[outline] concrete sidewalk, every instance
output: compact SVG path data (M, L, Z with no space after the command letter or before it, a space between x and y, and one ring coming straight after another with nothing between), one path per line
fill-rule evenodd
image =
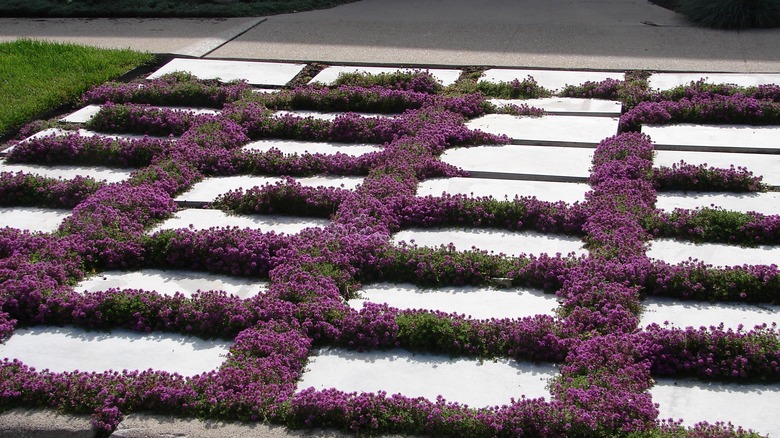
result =
M683 16L641 0L427 0L363 0L329 9L259 18L204 19L0 19L0 41L24 37L76 42L107 47L130 47L136 49L201 57L413 65L470 65L594 69L643 69L677 71L740 72L780 72L780 29L756 29L744 31L712 30L691 25Z

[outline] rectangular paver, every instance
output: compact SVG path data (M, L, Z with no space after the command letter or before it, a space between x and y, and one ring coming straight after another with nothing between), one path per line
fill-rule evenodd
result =
M523 99L489 99L490 102L500 107L511 104L518 105L526 105L543 109L547 114L554 115L600 116L619 117L622 110L622 103L618 101L614 101L598 99L587 99L560 97L553 97L549 98Z
M658 193L656 207L670 212L676 208L689 209L702 208L714 206L729 210L745 212L752 211L769 215L775 215L780 214L780 192L744 193L681 192L665 192Z
M724 328L736 330L740 324L746 329L753 329L756 325L776 323L780 326L780 306L774 305L755 305L740 303L688 301L681 301L668 298L648 297L643 303L643 311L640 317L640 326L646 326L653 323L663 326L667 322L673 326L679 328L692 327L696 328L703 327L717 326L723 322Z
M138 271L107 271L98 273L79 282L73 289L78 292L90 292L105 291L112 288L122 289L140 289L148 291L155 291L163 295L171 296L178 292L185 296L189 297L198 291L223 291L241 298L249 298L264 292L267 287L267 283L253 279L189 271L169 270L146 269Z
M123 181L129 178L134 169L113 168L98 166L73 166L69 165L47 166L32 164L9 164L4 161L0 161L0 172L17 172L21 171L27 174L33 174L51 178L73 179L77 176L90 177L98 181L105 181L110 183Z
M453 244L457 251L466 251L475 248L481 250L513 256L518 256L522 254L535 255L544 253L552 255L559 253L563 255L574 253L578 255L587 253L580 238L562 235L544 234L531 231L518 232L493 229L481 229L477 228L467 229L448 228L444 229L414 229L403 230L393 235L393 241L412 243L419 246L436 247L443 245Z
M239 175L237 176L207 178L197 183L188 191L174 198L178 202L188 204L197 204L213 202L220 195L234 190L241 189L247 190L252 188L280 182L283 178L277 177ZM358 184L362 183L364 178L360 177L315 176L311 177L304 177L296 179L301 185L312 187L341 187L347 189L354 189Z
M455 148L446 150L441 156L441 160L470 172L474 176L494 178L537 180L571 182L583 182L587 180L593 156L593 149L564 147L538 146L506 145L502 146L482 146L466 148Z
M485 132L498 135L505 135L511 138L514 144L586 147L595 147L601 141L606 138L617 134L618 126L618 118L610 117L596 117L553 115L539 117L517 116L502 114L491 114L468 121L465 125L471 129L478 129Z
M51 232L56 231L64 219L71 214L71 210L61 209L53 209L33 207L0 207L0 228L8 227L36 232Z
M385 303L392 307L403 309L423 309L462 314L478 319L503 318L518 318L542 314L553 315L559 304L554 294L545 294L540 290L524 288L502 289L469 286L426 289L410 284L379 283L365 286L358 291L360 298L351 299L347 304L359 311L365 302L378 303Z
M553 91L561 89L567 85L580 85L589 81L594 82L598 82L609 79L623 80L625 75L621 72L576 71L572 70L545 70L523 69L488 69L484 73L480 81L493 82L510 82L516 79L521 81L530 76L536 81L538 85Z
M764 436L780 436L780 418L777 414L777 401L780 397L780 384L749 384L706 382L690 379L657 378L657 384L649 390L654 402L659 404L659 419L683 419L683 426L692 426L698 422L706 421L711 424L717 421L728 422L746 429L750 428Z
M693 165L707 164L707 166L727 169L732 165L736 167L744 167L755 175L763 177L763 182L773 186L780 186L780 155L716 152L675 151L665 150L656 152L654 163L655 167L662 166L671 167L681 161Z
M381 146L369 144L355 144L343 143L321 142L312 142L289 140L268 139L256 141L249 143L243 147L244 150L251 151L266 152L272 149L277 149L286 155L318 154L335 154L339 153L351 156L359 156L364 154L384 150Z
M173 217L168 219L154 229L150 233L166 229L189 228L195 230L203 230L213 228L233 227L258 229L264 232L272 232L290 234L295 234L306 228L315 227L323 227L329 224L328 220L324 219L271 215L229 215L219 210L193 209L181 209Z
M102 109L102 105L98 105L90 104L60 119L61 122L76 123L86 123L92 119ZM173 110L178 111L183 111L195 114L208 114L212 115L220 112L219 110L208 108L175 107L172 106L157 106L156 108Z
M677 125L646 125L642 126L642 132L649 135L655 144L656 150L727 152L773 154L780 154L780 126L717 125L675 124Z
M340 74L357 72L373 74L392 73L399 71L414 71L418 69L411 68L386 67L372 66L329 66L324 69L315 76L309 83L313 83L317 82L330 85L334 83ZM453 84L460 76L462 70L454 69L437 69L419 69L422 71L428 72L445 86Z
M686 85L703 79L708 83L722 84L721 83L738 85L743 86L755 86L767 84L780 84L780 74L766 73L653 73L649 79L649 85L651 89L656 89L667 90L682 85Z
M513 200L516 196L523 197L533 196L540 200L549 202L562 201L567 203L582 202L585 198L585 194L590 188L588 184L578 183L516 180L481 178L453 177L455 178L436 178L423 181L418 185L417 196L440 196L444 193L453 195L458 194L477 197L491 196L498 200Z
M424 353L413 353L399 349L384 351L361 352L338 349L325 348L310 356L307 368L298 384L298 391L312 387L319 390L333 388L346 392L370 392L385 391L388 395L401 394L410 397L424 397L433 401L440 395L449 402L457 402L474 407L483 407L508 404L512 398L518 399L523 395L529 399L544 397L549 400L550 395L546 387L549 380L558 374L558 369L552 365L520 362L504 359L485 361L468 358L452 358L447 355L436 355Z
M718 244L713 243L699 244L668 239L656 239L651 242L651 246L647 253L649 257L665 261L669 263L677 263L685 261L691 258L716 266L734 266L768 264L780 264L780 246L741 247L736 245Z
M331 112L325 113L316 111L302 110L280 110L275 112L275 116L280 116L289 115L304 118L310 117L316 120L332 121L336 119L338 116L346 114L346 112ZM365 118L376 118L378 117L385 118L397 116L398 114L367 113L366 113L354 113Z
M245 80L251 85L283 86L293 79L305 66L305 64L244 61L236 61L201 59L191 59L175 58L149 76L148 79L154 79L161 76L178 71L186 71L201 79L218 79L224 82L235 80Z
M223 363L231 343L220 340L206 340L195 337L171 333L144 333L121 330L106 332L89 331L79 328L37 326L17 329L5 344L0 344L0 357L20 360L28 366L58 372L74 371L95 372L150 369L178 373L183 376L191 376L216 369Z

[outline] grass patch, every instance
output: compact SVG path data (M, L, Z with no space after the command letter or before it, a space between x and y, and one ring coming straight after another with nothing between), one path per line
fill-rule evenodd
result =
M8 132L37 116L62 104L73 101L90 87L116 77L154 59L153 55L127 50L108 50L70 44L53 43L21 39L13 42L0 43L0 97L0 135Z
M354 1L356 0L5 0L0 3L0 16L35 17L169 17L173 18L192 17L227 17L260 16L327 8Z

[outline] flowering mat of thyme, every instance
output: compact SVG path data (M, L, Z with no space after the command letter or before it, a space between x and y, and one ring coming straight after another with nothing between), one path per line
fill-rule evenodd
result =
M775 200L776 177L739 165L777 161L780 118L780 87L772 84L741 86L697 81L659 91L646 71L619 72L553 87L523 75L508 80L479 81L484 69L466 69L443 85L430 70L342 74L333 84L307 83L323 66L302 66L276 90L259 90L245 81L220 82L179 72L136 82L102 84L81 97L86 110L63 120L37 121L24 128L5 155L0 180L1 213L15 217L15 226L0 229L0 386L0 408L51 408L68 413L90 414L97 434L109 435L128 414L141 412L232 421L268 422L295 428L328 427L367 434L402 433L438 436L750 435L741 425L724 423L747 411L758 433L780 432L777 416L771 414L780 381L780 339L776 325L780 282L776 263L780 224ZM329 354L347 359L325 373L349 374L349 363L363 360L364 373L385 359L420 363L415 374L463 362L467 371L497 364L514 371L476 383L476 389L510 387L509 399L480 406L456 398L302 385ZM127 348L145 337L159 343L194 338L194 353L215 353L188 370L165 371L167 351L139 350L135 362L164 364L94 370L38 368L6 353L16 338L34 332L63 339L128 339ZM692 136L740 124L746 144L708 144L704 149L732 163L715 166L695 161L661 165L653 160L676 149L695 155L697 146L656 145L647 133L666 128L694 129ZM733 405L693 418L670 420L659 413L676 387L679 404L697 407L725 392ZM473 164L498 151L525 151L527 158L516 163L495 160L496 172L455 165L454 155L472 150ZM680 195L688 200L711 195L736 202L734 210L711 205L657 209L657 201ZM439 297L417 306L394 306L372 294L381 289ZM543 397L514 390L516 374L544 375ZM664 311L682 306L685 314L705 311L706 324L665 323ZM667 252L653 252L654 243L683 246L704 260L665 260ZM450 187L492 185L507 196L435 191L443 180ZM586 170L581 176L532 171L537 161L546 165L575 165ZM442 291L473 297L462 311L442 310L447 297ZM556 136L522 136L559 116ZM607 123L612 131L593 140L588 123ZM487 119L519 127L503 133L479 124ZM734 262L708 262L705 257L733 251ZM544 197L511 190L551 186ZM443 245L421 243L428 234L437 235ZM420 386L437 386L435 371ZM25 229L49 218L41 232ZM588 115L585 106L608 108ZM433 194L417 195L426 183ZM581 109L560 109L561 101Z

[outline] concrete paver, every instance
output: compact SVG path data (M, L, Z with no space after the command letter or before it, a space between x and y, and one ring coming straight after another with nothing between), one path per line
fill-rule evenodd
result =
M255 62L220 60L175 58L150 75L147 79L154 79L164 75L178 71L187 71L202 79L218 79L224 82L235 80L247 80L251 85L284 86L298 74L303 68L305 64L285 63Z
M334 154L338 153L353 156L359 156L368 153L382 151L381 147L377 145L324 142L314 142L274 139L268 139L251 142L242 147L248 151L266 152L272 149L277 149L286 155L299 155L307 153L313 154L317 153L326 154Z
M194 230L206 230L212 228L234 227L259 229L263 232L272 232L290 234L295 234L306 228L315 227L324 227L330 222L325 219L295 217L291 216L259 215L229 215L220 210L188 209L180 209L173 217L168 219L150 231L150 234L161 230L187 228Z
M360 297L349 300L348 305L359 311L365 302L384 303L399 309L426 309L466 315L478 319L528 317L541 314L552 315L558 306L557 299L554 294L544 294L541 290L523 288L505 289L494 289L483 286L444 287L435 289L427 289L411 284L378 283L365 286L358 291Z
M452 244L459 251L468 251L473 248L498 254L502 253L509 256L518 256L522 254L531 254L536 255L543 254L554 255L558 253L565 255L572 253L579 255L587 253L580 238L563 235L546 234L530 231L508 231L500 229L460 228L438 228L432 229L412 228L393 234L393 242L398 243L403 241L423 247L437 247Z
M696 151L776 154L780 153L780 126L719 125L676 124L672 125L646 125L642 126L642 132L650 136L654 143L657 150Z
M47 369L53 372L71 372L77 370L84 372L102 372L110 370L145 370L149 368L189 376L216 369L222 364L232 342L221 340L208 340L172 333L144 333L120 329L109 332L88 331L80 328L35 326L28 328L17 328L9 340L0 345L0 357L17 358L26 364L40 370Z
M46 232L52 232L56 230L65 218L71 214L71 210L61 209L53 209L33 207L0 207L0 228L5 227L9 227L19 229L26 229L31 231Z
M517 116L502 114L489 114L469 121L465 125L471 129L478 129L488 133L499 135L506 135L511 138L513 144L556 146L595 147L603 139L617 134L618 126L618 117L589 117L565 115L547 115L540 117Z
M318 83L330 84L334 83L341 73L352 73L356 72L373 74L390 73L401 71L414 71L411 69L400 69L389 67L365 66L331 66L326 68L316 75L309 83ZM461 75L461 71L456 69L424 69L429 73L444 86L452 85Z
M558 374L558 368L552 365L521 362L505 359L486 361L469 358L452 358L446 355L415 353L399 349L384 351L359 352L333 348L325 348L313 353L298 385L298 391L311 387L316 389L335 388L347 392L375 392L383 390L390 394L400 393L410 397L422 396L434 401L439 394L451 402L459 402L475 408L507 404L521 393L530 399L542 397L549 399L550 395L546 387L548 380Z
M172 270L145 269L138 271L106 271L98 273L81 281L72 288L77 292L92 292L105 291L112 288L121 289L139 289L149 291L155 291L162 295L173 296L176 292L188 297L199 291L220 290L245 299L264 292L268 283L254 279L212 274L200 272Z
M659 419L671 418L684 420L683 425L688 427L705 420L711 424L717 421L730 422L746 429L750 428L764 436L780 436L780 417L776 415L775 401L780 397L780 384L756 385L710 382L688 379L679 379L659 378L656 384L649 391L655 403L659 403Z

